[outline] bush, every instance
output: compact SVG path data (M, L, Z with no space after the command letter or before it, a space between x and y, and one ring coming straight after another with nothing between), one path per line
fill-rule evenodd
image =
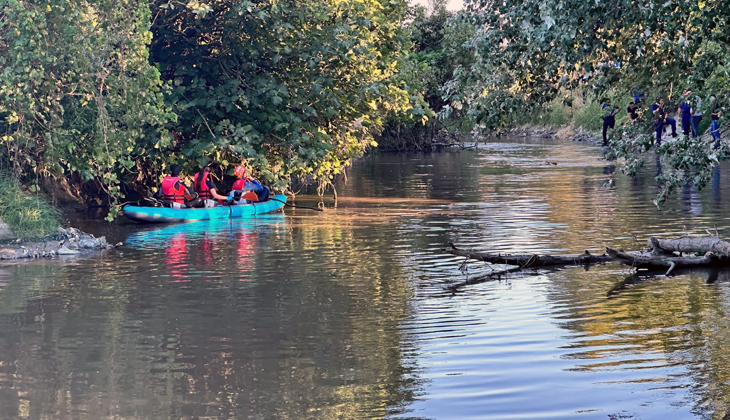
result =
M585 130L592 131L598 131L602 129L602 120L600 112L601 108L601 103L595 101L591 101L576 110L573 119L573 126L577 129L581 127Z
M570 121L569 115L569 111L565 105L557 103L553 103L551 106L551 110L548 116L548 125L555 127L561 127L567 125Z
M59 211L39 195L26 192L21 188L18 182L7 174L0 173L0 220L4 221L10 228L13 234L20 238L44 236L55 232L60 225L61 215Z

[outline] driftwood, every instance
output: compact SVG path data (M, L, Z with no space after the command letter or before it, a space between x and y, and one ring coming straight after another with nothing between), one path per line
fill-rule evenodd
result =
M450 249L442 249L446 253L471 259L496 264L505 264L517 266L523 269L529 268L600 264L613 261L619 262L637 269L660 270L666 270L666 275L670 274L676 269L703 267L730 267L730 243L716 237L686 237L670 240L661 239L653 237L648 240L649 252L627 252L606 247L606 254L600 255L590 254L587 250L584 254L564 255L511 254L479 253L459 249L452 244ZM685 256L681 254L700 254L696 255Z
M549 267L554 266L581 265L603 263L614 260L609 256L605 255L594 255L586 251L582 254L568 255L549 255L527 254L505 254L477 253L461 250L451 244L451 248L443 249L444 252L454 255L495 264L505 264L518 266L524 268Z
M653 237L648 240L648 247L652 250L654 254L669 253L677 252L682 253L698 253L705 254L710 252L716 255L730 256L730 243L716 237L683 237L678 239L666 240Z
M730 266L730 258L709 252L702 256L683 257L671 255L666 256L651 254L630 253L614 250L610 248L606 248L608 255L614 259L622 263L639 269L660 270L667 269L666 275L668 275L676 268L715 267Z

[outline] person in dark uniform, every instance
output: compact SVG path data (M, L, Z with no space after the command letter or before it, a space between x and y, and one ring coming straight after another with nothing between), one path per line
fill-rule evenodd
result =
M656 102L651 106L651 111L654 117L654 127L656 134L656 144L661 146L661 138L663 129L666 125L670 125L672 129L672 137L677 137L676 124L676 120L673 119L666 116L666 112L664 110L664 102L663 98L657 98Z
M710 128L710 132L715 143L714 148L717 149L720 147L720 128L719 119L722 109L715 95L711 93L710 98L711 123Z
M691 132L691 128L692 110L689 98L691 91L685 90L682 95L682 99L679 106L678 113L680 116L683 133L685 136L689 136Z
M630 102L629 106L627 108L627 112L631 123L635 123L638 119L639 117L638 112L638 108L634 102Z
M607 98L605 102L602 106L603 129L602 130L603 145L604 147L608 145L607 136L607 128L615 128L615 115L619 112L620 108L616 106L611 107L611 100Z

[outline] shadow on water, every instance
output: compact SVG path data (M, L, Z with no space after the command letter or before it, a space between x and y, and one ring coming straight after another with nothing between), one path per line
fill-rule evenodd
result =
M656 280L660 281L671 280L671 277L692 275L704 279L707 284L712 284L718 282L730 282L730 269L724 268L714 268L700 269L697 268L693 269L681 269L673 272L671 276L664 275L662 271L641 271L635 272L624 279L616 283L607 293L608 297L616 296L625 290L632 287L641 286L644 282L649 281Z

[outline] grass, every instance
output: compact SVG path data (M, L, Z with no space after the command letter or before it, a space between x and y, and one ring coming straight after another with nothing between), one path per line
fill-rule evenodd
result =
M600 112L602 104L596 100L592 100L577 109L574 115L573 122L573 127L577 129L581 127L585 130L592 131L597 131L601 130L603 121L601 117L601 112Z
M60 212L46 200L38 195L24 191L18 182L7 174L0 173L0 219L8 225L15 236L19 238L38 237L55 233L60 226L61 216Z

